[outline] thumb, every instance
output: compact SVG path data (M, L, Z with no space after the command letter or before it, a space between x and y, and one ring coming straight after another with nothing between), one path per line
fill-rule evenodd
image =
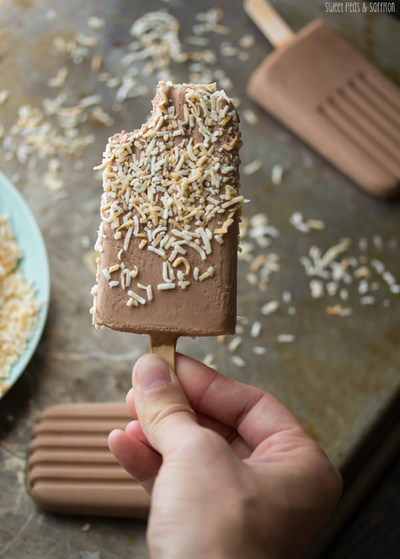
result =
M171 452L193 433L193 429L197 428L197 421L196 416L187 399L177 377L164 360L156 354L146 354L139 359L134 366L132 378L134 401L137 416L143 431L151 445L164 456Z

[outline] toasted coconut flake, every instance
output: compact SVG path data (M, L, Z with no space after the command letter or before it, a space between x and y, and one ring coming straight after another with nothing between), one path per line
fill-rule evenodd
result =
M261 159L257 159L249 163L243 167L243 173L246 175L252 175L259 171L262 167L263 163Z
M277 341L280 343L293 343L295 340L296 339L294 335L292 334L281 334L277 336Z
M261 309L261 313L265 316L268 316L272 314L278 310L279 306L279 301L277 300L271 300L263 305Z
M240 345L242 344L243 340L241 336L235 336L230 342L228 346L229 351L233 352L237 350Z
M240 368L242 368L246 366L246 362L244 359L237 355L233 355L231 360L233 364Z
M5 103L9 96L9 91L7 90L1 90L0 93L0 105L3 105Z
M282 166L278 164L274 164L272 168L271 173L271 180L273 184L277 186L281 184L283 176L283 172L284 170Z
M252 338L257 338L260 336L262 329L262 325L260 321L256 321L252 323L250 334Z
M175 283L171 282L167 282L165 283L161 283L157 285L157 289L161 291L166 290L175 289L176 285Z

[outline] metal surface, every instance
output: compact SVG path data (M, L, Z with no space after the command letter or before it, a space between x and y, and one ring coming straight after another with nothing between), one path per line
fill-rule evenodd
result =
M226 91L241 100L244 167L258 158L262 163L260 171L242 177L243 193L250 201L245 208L245 217L264 212L279 233L266 248L256 245L251 255L277 253L280 269L270 274L267 292L248 283L249 263L239 262L239 313L248 320L240 323L242 342L235 352L213 339L180 339L178 349L200 360L210 355L220 372L271 391L289 406L339 467L345 468L373 425L399 392L399 298L373 270L371 262L376 258L400 281L399 241L400 205L378 201L365 194L245 98L245 86L251 72L271 49L237 2L218 1L224 15L220 23L230 30L229 34L208 33L209 47L216 52L216 61L208 64L209 69L221 68L234 84ZM89 313L93 281L92 250L99 222L98 209L102 180L91 169L99 163L108 136L116 131L138 127L147 116L158 76L145 76L148 94L115 104L116 87L108 87L91 67L93 56L103 56L101 71L121 78L127 67L121 62L133 39L129 34L130 25L147 11L166 9L181 21L180 38L191 36L196 14L214 6L210 1L131 2L6 0L0 6L1 90L9 90L9 97L0 107L0 119L7 137L22 104L41 108L44 99L66 93L65 107L76 106L82 98L99 93L102 106L114 119L113 125L100 126L88 109L83 110L88 119L78 125L80 135L94 134L95 141L76 155L60 154L60 175L65 187L54 193L46 185L49 161L59 155L44 156L34 169L31 155L25 165L9 155L12 150L6 145L0 149L0 167L16 184L38 219L47 245L51 267L52 291L49 318L39 351L19 381L0 402L1 441L0 516L0 557L47 559L146 558L144 522L50 515L36 509L24 489L25 458L34 420L44 408L55 403L85 401L122 401L129 386L132 363L148 346L147 338L92 328ZM294 31L315 17L323 17L398 83L400 78L396 54L400 49L399 22L382 14L334 14L325 12L325 2L301 3L285 0L277 6ZM379 282L374 305L363 304L357 281L341 287L348 290L349 299L326 295L316 300L310 294L309 278L299 260L314 245L325 251L345 236L353 241L345 255L359 259L361 253L374 274L371 282ZM60 36L69 41L77 31L99 39L81 63L74 63L69 54L58 51L53 40ZM295 211L325 222L325 229L301 233L289 221ZM189 63L172 63L175 81L189 81ZM61 88L49 87L48 82L64 66L69 73ZM328 314L325 308L339 304L354 311L347 318ZM271 299L279 301L279 309L267 317L259 309ZM92 29L87 19L95 14L106 21L104 29ZM250 56L227 56L229 45L221 46L225 40ZM252 322L261 321L263 329L259 338L250 336ZM238 45L241 37L252 34L256 43L247 48ZM251 126L243 115L251 108L259 121ZM292 343L278 342L279 334L294 335ZM246 366L237 366L231 361L234 354L244 360ZM267 348L263 356L253 352L254 345ZM281 184L275 184L280 168L284 167ZM185 45L185 50L206 48Z

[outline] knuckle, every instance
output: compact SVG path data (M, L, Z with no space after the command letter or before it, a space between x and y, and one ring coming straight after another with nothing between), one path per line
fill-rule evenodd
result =
M183 402L173 402L154 409L150 411L150 416L147 418L149 426L154 430L159 428L162 424L163 425L173 417L175 417L178 415L190 415L196 418L195 413L189 405Z

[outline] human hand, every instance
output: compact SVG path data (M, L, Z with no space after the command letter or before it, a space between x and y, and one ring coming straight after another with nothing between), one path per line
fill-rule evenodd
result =
M257 388L228 379L207 366L182 355L177 355L176 376L158 356L149 354L140 358L133 369L133 386L126 399L131 415L138 418L127 425L125 431L115 430L109 435L109 447L125 469L151 493L151 506L147 536L151 559L243 559L285 559L301 557L329 516L340 496L342 484L340 476L319 447L287 409L271 395Z

